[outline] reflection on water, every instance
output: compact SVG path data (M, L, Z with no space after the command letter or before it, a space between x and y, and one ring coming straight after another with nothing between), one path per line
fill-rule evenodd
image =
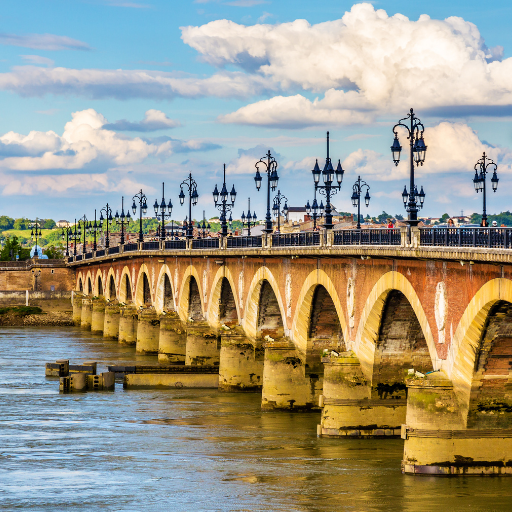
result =
M110 362L157 361L154 357L136 356L133 349L72 328L1 328L0 333L0 509L31 508L37 510L92 509L122 510L323 511L484 511L512 509L512 480L505 478L441 478L404 476L399 473L403 444L398 440L342 440L318 439L315 433L320 414L261 413L260 398L257 394L218 393L212 390L124 391L119 384L115 392L58 395L58 379L44 378L44 363L65 357L76 363L97 359L102 371Z

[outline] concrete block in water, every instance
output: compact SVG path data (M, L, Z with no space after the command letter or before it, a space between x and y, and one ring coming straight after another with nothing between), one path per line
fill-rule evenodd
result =
M69 360L58 360L54 363L46 363L45 368L45 375L55 377L65 377L69 375Z
M141 388L166 389L195 388L208 388L217 389L219 385L219 375L210 373L206 374L182 374L126 374L124 378L123 387L127 389Z
M99 375L88 375L88 386L89 390L115 390L115 373L111 372L104 372Z
M64 392L82 392L87 391L88 387L88 379L89 375L85 373L76 374L60 378L59 391Z

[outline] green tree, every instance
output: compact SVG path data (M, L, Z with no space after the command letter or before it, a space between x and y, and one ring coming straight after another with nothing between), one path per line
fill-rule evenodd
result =
M19 230L29 229L30 227L31 222L29 219L25 218L19 218L14 221L14 226L13 224L14 229Z
M447 222L450 217L448 214L449 213L445 213L441 216L440 221L440 222L444 223Z
M15 260L17 254L21 258L21 254L22 248L16 236L7 237L4 245L0 253L0 261L6 261Z
M387 219L392 217L391 216L391 215L384 211L377 217L378 222L382 224L382 223L386 223Z
M52 219L47 219L44 221L43 228L46 229L51 229L55 228L56 224L56 222Z
M47 255L49 259L63 259L64 257L64 251L62 247L53 245L49 245L45 250L43 253Z
M5 216L0 216L0 230L5 230L12 229L14 225L14 219L4 215Z
M395 217L396 220L400 220L400 221L404 220L404 219L403 215L399 214L396 214Z

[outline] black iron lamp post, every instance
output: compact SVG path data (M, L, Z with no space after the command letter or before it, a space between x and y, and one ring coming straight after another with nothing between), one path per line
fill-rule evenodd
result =
M115 221L117 225L121 226L121 230L120 245L124 245L125 239L124 235L125 233L125 228L131 221L130 211L128 209L125 216L124 209L124 195L122 198L122 207L120 216L117 210L115 216Z
M482 157L474 166L475 174L473 181L476 192L483 192L483 203L482 226L488 226L486 208L486 177L489 167L493 168L493 174L491 178L492 189L495 193L497 190L499 180L497 176L497 164L484 153Z
M289 211L288 206L288 199L278 190L278 194L274 197L272 210L274 215L277 216L277 230L280 234L280 218L282 214L286 221L288 221L288 215ZM284 205L281 210L281 204L284 200Z
M334 170L329 153L329 132L327 132L327 154L325 166L323 171L320 170L317 159L314 169L312 170L315 186L315 192L317 190L326 197L325 212L325 222L324 227L327 229L333 229L331 197L341 189L341 184L343 180L344 172L339 159L336 170ZM324 184L320 186L320 177L321 175Z
M206 223L205 212L203 209L203 218L202 225L201 222L197 222L198 235L199 237L204 238L208 235L209 235L211 227L209 223Z
M85 214L84 215L83 217L79 219L78 224L78 233L81 238L83 234L82 247L82 254L86 254L87 252L87 244L86 246L87 241L86 238L90 231L89 224L89 222Z
M257 217L255 211L251 214L250 205L250 198L248 198L248 212L246 216L244 211L241 216L243 226L248 228L248 236L250 236L251 235L250 230L251 230L251 226L255 226L256 224Z
M408 218L407 222L409 226L416 226L419 222L417 215L418 211L423 207L425 196L422 186L419 193L414 178L414 163L418 166L424 164L427 147L423 138L424 126L420 120L414 113L412 107L408 116L400 120L393 128L393 132L395 136L391 149L394 163L397 166L400 160L400 155L402 148L398 139L398 135L396 130L399 126L405 128L407 131L410 147L410 187L408 193L406 185L402 194L404 206L408 214ZM402 122L404 121L408 122L410 126Z
M39 257L38 242L38 238L41 237L41 227L39 222L37 218L33 223L32 227L31 236L34 241L35 239L35 254L36 252Z
M141 189L137 194L133 196L132 212L135 217L137 211L137 207L136 200L138 201L139 205L139 236L138 241L142 243L144 239L143 235L142 222L142 217L147 214L147 198Z
M180 186L180 195L179 193L180 204L183 205L186 197L182 187L186 186L188 190L189 202L189 213L188 217L190 220L186 226L186 237L190 239L193 238L192 206L196 206L199 198L197 190L197 184L192 177L191 173L189 173L189 177L182 182Z
M69 240L70 228L68 227L64 228L62 228L62 232L61 235L62 241L66 240L66 249L65 256L68 257L69 255Z
M161 217L160 232L160 239L164 241L166 237L165 222L166 217L170 219L171 217L173 205L170 199L167 206L164 196L164 183L162 183L162 198L161 203L159 206L157 200L155 200L154 207L155 215L158 219L159 215Z
M272 220L270 208L270 190L275 191L279 178L277 171L278 164L274 157L272 157L270 151L268 151L266 156L262 158L255 164L256 169L256 174L254 178L257 190L259 191L261 187L262 179L260 172L260 166L267 175L267 210L265 220L265 226L264 233L272 233Z
M366 187L366 195L364 196L366 208L367 206L368 208L370 200L369 189L370 189L369 185L358 176L358 178L353 186L352 203L354 207L357 207L357 229L361 229L360 221L361 213L360 215L361 195Z
M76 257L77 253L77 243L80 239L80 233L79 226L77 230L77 221L75 217L75 222L73 228L69 227L68 230L69 235L69 239L73 241L74 247L74 257Z
M323 216L324 212L324 206L322 200L318 206L316 195L316 188L315 191L315 196L312 205L310 205L309 199L305 206L306 212L313 220L314 224L313 228L316 232L317 226L317 220Z
M109 248L110 241L109 234L109 228L113 222L112 210L107 202L105 207L100 210L100 214L99 225L101 231L104 227L106 232L105 241L105 248ZM105 217L103 217L103 212L105 212Z
M223 184L220 194L216 184L213 193L215 207L220 211L221 231L221 236L226 237L228 232L227 219L227 213L231 211L234 206L236 194L235 188L233 184L229 197L230 202L228 199L228 193L226 183L226 167L224 163L223 174Z
M94 223L91 221L88 226L88 230L93 233L93 251L97 251L97 234L100 230L100 225L97 221L96 214L96 208L95 210Z

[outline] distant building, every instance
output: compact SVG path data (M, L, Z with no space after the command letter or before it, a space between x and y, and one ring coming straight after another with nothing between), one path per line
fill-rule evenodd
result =
M56 222L56 226L60 228L67 227L71 226L70 225L69 221L65 220L60 220Z

